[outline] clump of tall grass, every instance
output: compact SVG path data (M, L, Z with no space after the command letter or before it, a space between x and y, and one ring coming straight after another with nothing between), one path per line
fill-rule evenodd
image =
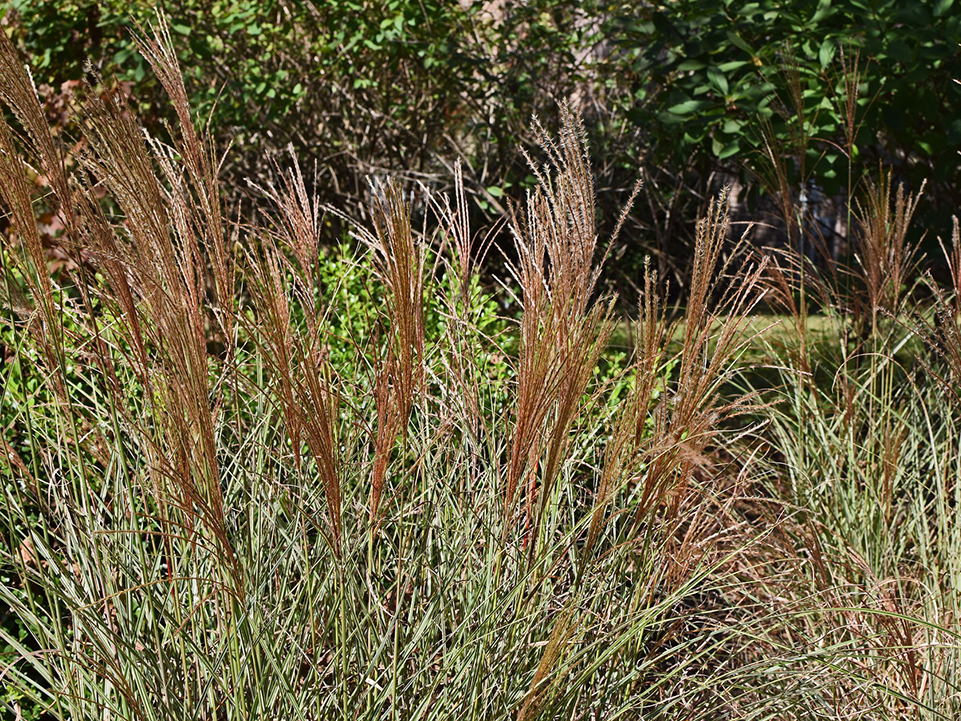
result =
M961 253L957 229L945 255L953 286L920 275L908 231L917 200L883 176L855 204L859 233L852 266L814 262L789 188L786 158L769 142L770 177L796 248L751 262L745 241L731 243L727 195L715 198L697 228L689 290L679 314L666 307L664 281L647 268L628 360L600 371L618 320L597 282L606 255L596 233L594 189L581 120L564 106L559 138L534 125L545 164L530 163L537 186L508 215L515 242L505 286L521 311L502 318L476 273L486 245L471 229L463 180L455 170L455 197L429 198L438 232L416 231L401 186L390 181L372 188L370 227L352 222L356 249L345 258L324 251L325 209L309 196L297 161L257 187L274 206L271 215L230 220L208 131L195 122L164 24L139 46L167 91L179 121L166 142L145 136L122 97L88 93L76 164L49 130L27 74L4 33L0 37L0 193L9 226L3 248L4 343L13 349L0 399L4 430L0 560L1 678L34 713L62 719L437 718L953 718L959 711L960 492ZM62 217L58 268L49 266L29 177L40 179L44 207ZM751 321L761 301L782 311L792 329L781 346ZM802 155L809 138L802 118L789 153ZM821 314L831 334L813 332L811 313Z
M0 675L52 718L163 719L601 717L733 713L741 688L729 673L745 650L718 616L734 608L735 559L747 541L734 501L739 491L711 460L724 420L742 408L720 394L743 344L745 317L760 296L761 266L717 298L728 205L722 196L699 226L693 284L681 350L675 354L656 278L648 276L632 363L604 382L594 373L613 328L612 304L596 292L600 266L592 184L580 120L565 108L560 140L538 133L548 164L534 167L539 185L513 214L519 320L491 319L474 274L476 256L463 193L433 202L443 228L439 239L415 232L399 187L389 183L372 200L373 229L356 228L362 254L341 278L365 276L373 330L359 335L322 251L323 211L308 197L297 165L263 190L276 207L272 216L247 223L228 221L209 135L193 119L169 35L163 26L140 44L180 118L169 143L144 135L122 97L90 93L78 166L68 172L62 147L47 128L28 77L6 36L0 37L0 97L17 125L0 122L0 188L11 225L3 252L6 331L17 353L7 370L2 403L10 415L0 520L4 535L0 596L26 634L0 633L9 647ZM51 274L36 228L27 171L43 173L48 204L65 219L59 242L72 263Z
M906 238L918 196L893 187L889 174L866 184L855 204L854 264L848 267L825 260L821 267L796 250L787 249L772 266L769 296L795 330L786 343L763 345L771 363L765 374L745 370L746 385L769 400L756 479L794 520L779 527L784 531L779 556L795 570L790 582L775 592L788 633L782 636L782 682L802 697L821 699L822 709L785 704L785 717L862 718L954 718L961 707L959 632L958 537L953 520L959 498L956 481L961 453L957 440L959 406L951 387L959 369L955 352L957 286L946 291L918 272L918 249ZM822 320L820 333L812 331L807 304L814 302ZM950 270L957 266L957 234L945 257Z

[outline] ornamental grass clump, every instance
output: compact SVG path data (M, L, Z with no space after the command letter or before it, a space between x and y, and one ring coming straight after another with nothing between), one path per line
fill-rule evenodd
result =
M513 215L512 224L518 261L511 269L523 295L516 391L516 413L510 445L510 459L504 485L505 516L511 517L520 498L532 549L537 541L538 527L568 451L571 428L582 409L586 390L614 325L610 301L595 302L593 296L600 267L595 265L597 246L594 217L594 190L587 159L583 128L566 107L561 108L564 128L557 146L538 125L539 138L551 164L543 171L531 162L540 184L528 195L525 216Z
M742 392L757 393L764 413L754 477L760 491L789 522L780 525L763 567L793 569L769 591L780 629L772 632L770 654L781 689L780 713L787 718L953 718L960 711L957 538L953 520L958 497L957 475L961 453L957 443L958 407L950 379L957 377L953 350L956 325L955 292L918 273L919 247L910 238L911 220L919 197L896 187L885 172L877 182L867 182L856 208L855 254L850 265L805 256L787 248L770 263L769 297L792 330L775 341L760 337L768 368L740 370ZM958 251L956 234L951 250L943 249L948 270L953 270Z
M400 185L387 181L371 195L372 228L353 224L357 250L337 258L324 249L324 212L308 195L297 163L254 188L272 202L274 212L250 221L228 219L210 135L194 123L169 35L163 25L140 44L180 118L168 141L146 136L121 96L89 92L79 144L67 147L47 129L27 75L6 38L0 39L1 98L16 124L0 123L2 193L10 224L4 247L5 340L15 351L4 384L5 449L0 597L20 632L0 631L7 646L0 673L17 695L16 708L63 719L470 718L637 714L712 697L712 669L740 652L717 624L684 622L725 601L731 559L746 542L738 527L719 528L706 508L731 502L730 488L702 495L710 444L728 410L713 396L684 400L724 378L736 323L716 334L704 315L712 291L706 285L678 360L671 359L655 281L649 279L641 340L634 363L603 376L596 371L615 323L611 301L597 291L602 258L595 231L594 194L581 121L564 107L560 139L536 130L548 165L534 166L539 184L513 215L517 319L500 317L476 275L477 253L461 180L454 199L430 199L440 229L435 235L415 230ZM716 275L724 200L698 236L702 284ZM52 267L36 228L37 203L64 219L57 252L68 261ZM42 173L45 195L35 200L28 178ZM753 280L731 306L743 313Z
M797 251L755 259L745 238L733 238L726 192L709 202L695 234L690 281L681 307L669 307L666 282L647 266L628 355L610 352L620 322L599 281L611 239L597 237L594 189L582 120L564 105L557 138L534 124L542 164L528 158L536 185L507 216L514 237L502 294L480 282L478 267L489 245L472 230L464 180L456 169L453 198L428 195L421 230L400 183L372 183L365 223L349 221L353 243L336 250L325 214L352 215L312 199L296 158L253 187L272 209L254 218L230 217L209 128L197 126L163 21L139 46L170 97L179 121L165 139L147 137L121 95L90 90L83 102L82 136L69 143L50 132L27 73L0 32L0 192L7 221L3 250L3 441L0 517L0 678L6 715L62 719L356 719L843 718L945 718L958 710L958 458L958 238L947 255L955 287L943 290L928 276L930 306L912 306L914 253L907 231L916 200L879 181L860 202L859 266L822 273ZM779 345L755 321L761 302L791 314L788 342ZM810 297L837 333L827 341L810 330ZM36 229L40 210L58 216L64 231L51 240Z

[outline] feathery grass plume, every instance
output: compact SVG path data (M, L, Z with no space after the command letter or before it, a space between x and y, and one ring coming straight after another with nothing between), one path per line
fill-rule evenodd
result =
M13 303L16 315L26 321L28 330L37 336L39 346L43 348L49 371L59 386L61 374L60 362L61 330L55 308L54 288L47 270L47 259L42 244L33 208L30 191L25 175L26 169L19 155L10 129L5 120L0 117L0 176L4 180L0 186L0 194L9 211L10 231L5 245L12 246L15 237L26 251L26 259L14 248L3 256L16 264L17 275L22 279L36 307L34 309L28 297L9 298L8 302ZM13 288L8 274L12 269L4 268L8 289ZM59 395L64 396L65 390L60 386Z
M14 134L5 118L0 118L0 170L3 180L0 195L7 208L12 231L5 242L11 244L15 236L25 249L29 267L18 252L5 255L15 263L17 272L27 286L33 302L20 303L17 314L25 317L33 314L32 304L38 315L28 320L28 331L37 335L57 395L64 400L66 395L63 376L63 330L55 307L54 288L47 271L47 262L34 213L27 173L38 175L38 181L49 186L53 192L49 199L67 219L67 228L73 227L71 197L61 152L50 131L32 81L9 37L4 32L0 42L0 76L5 80L0 85L0 99L22 126L24 134L21 140L28 154L25 159L18 148Z
M873 465L880 464L876 472L881 504L888 522L893 516L895 500L893 474L903 466L898 462L902 436L908 430L898 412L897 398L904 373L895 357L897 347L905 342L899 320L910 292L909 284L916 278L918 247L906 241L910 224L924 185L918 195L905 194L903 185L899 185L892 209L891 172L882 172L879 182L868 181L863 201L858 200L856 216L860 227L857 258L870 314L870 326L861 329L862 338L868 334L866 351L871 355L870 359L857 357L857 363L866 362L872 374L864 379L856 379L854 385L868 394L868 416L875 425L875 430L865 440L866 446L876 454ZM884 328L880 322L882 317L894 319L891 328Z
M214 314L225 339L232 338L233 314L226 310L232 300L234 288L234 270L228 250L225 220L223 216L223 201L218 174L220 166L216 156L215 141L208 124L202 135L198 130L191 113L181 71L165 15L158 9L158 21L151 35L142 31L134 36L138 49L151 66L172 103L178 119L179 138L174 141L178 152L177 159L184 167L176 168L168 162L164 167L165 176L170 181L185 170L189 183L186 189L182 183L175 184L183 192L193 194L188 198L181 198L178 205L201 240L211 267L214 291L221 307Z
M339 451L340 379L329 362L326 321L329 310L320 296L319 253L321 234L321 207L308 194L302 170L292 152L293 169L282 174L279 185L272 184L260 189L276 207L273 228L253 229L252 238L259 249L245 249L245 278L250 284L254 318L242 320L250 336L258 344L263 359L275 380L274 401L280 410L291 445L297 474L305 484L302 450L305 443L316 468L327 509L327 521L322 533L338 558L341 554L343 505Z
M606 513L615 493L634 472L638 464L638 455L648 440L647 425L653 400L660 391L658 384L662 379L667 357L667 342L674 334L675 325L669 325L660 299L656 271L650 268L650 258L645 258L644 289L639 304L638 320L635 333L634 358L631 368L633 376L629 393L621 403L612 432L604 453L604 462L594 502L591 523L584 552L589 554L594 547L606 521Z
M773 263L770 272L780 295L800 337L799 361L802 371L807 372L808 357L807 332L810 287L813 281L816 294L824 289L816 287L819 282L818 259L836 260L837 244L828 247L820 225L804 217L804 205L799 202L807 183L812 179L813 169L808 167L807 158L819 110L815 109L813 118L805 104L806 86L801 76L801 68L789 43L781 54L778 72L787 88L787 100L779 95L774 106L788 133L788 142L780 143L771 118L758 118L758 128L761 148L756 154L760 160L752 164L752 170L775 201L785 225L786 245L779 253L786 263ZM827 265L835 287L839 286L833 262ZM845 64L842 71L845 85L853 79ZM848 116L852 124L846 129L856 134L854 114ZM777 277L788 271L800 282ZM791 287L791 293L783 294L785 286ZM857 68L856 63L852 72L856 78Z
M792 46L788 41L778 54L777 72L787 90L787 101L779 93L775 102L779 116L786 122L788 137L785 149L789 154L794 163L797 176L802 184L807 181L807 151L811 141L811 131L816 125L819 108L814 108L813 117L809 114L805 98L806 86L801 76L801 67ZM768 152L772 151L774 146L768 145ZM782 204L787 199L781 199Z
M470 226L469 212L464 184L462 166L459 160L454 167L454 208L449 198L445 193L440 200L430 199L436 214L442 223L452 247L453 266L456 270L461 304L466 309L469 303L470 282L475 263L472 253L474 244Z
M808 361L806 325L809 311L807 298L808 288L807 278L811 271L811 263L806 254L801 252L801 219L794 200L786 156L779 145L772 121L762 117L759 121L763 160L760 168L755 168L755 172L763 185L774 197L785 223L788 249L785 254L801 282L796 285L790 284L791 291L782 296L788 303L790 314L798 330L801 341L799 352L801 368L805 370ZM772 275L776 277L783 272L779 263L772 266ZM783 277L780 284L785 285Z
M476 434L481 417L478 379L470 379L471 368L476 371L469 351L470 319L468 315L473 305L471 295L471 282L476 262L472 256L474 241L471 233L469 213L461 165L459 161L455 166L454 177L454 207L446 193L438 199L431 198L431 205L442 226L445 236L441 255L447 264L447 271L457 278L456 292L444 295L452 335L447 358L452 378L466 411L463 416L470 419L469 430ZM442 251L449 246L451 259Z
M324 495L328 518L324 535L336 555L340 557L342 537L342 502L338 434L340 400L339 381L328 360L325 331L317 317L313 278L304 273L312 267L294 266L278 245L279 240L295 250L299 239L310 232L304 225L314 216L296 203L297 193L292 196L275 195L281 219L279 233L266 232L261 240L259 252L246 250L245 277L252 288L250 296L254 311L253 318L244 322L275 382L273 391L275 403L280 409L291 446L296 474L303 480L304 468L302 450L305 442L316 468ZM305 328L299 328L292 314L290 291L291 278L294 298L305 311Z
M939 242L951 279L951 286L946 290L928 274L925 284L933 299L933 308L930 314L923 309L915 309L912 314L912 329L946 365L946 372L940 372L932 365L927 369L937 378L949 396L956 402L961 402L958 381L961 377L961 234L956 216L953 223L951 250L947 249L939 237Z
M51 187L60 210L68 219L66 225L70 228L72 211L70 186L64 162L64 155L54 139L48 124L34 84L8 35L4 33L0 41L0 76L5 80L0 85L0 99L12 112L24 130L23 140L44 181Z
M845 228L850 229L853 225L851 221L854 208L853 197L855 187L854 174L854 159L858 151L856 143L868 111L876 99L877 94L863 105L861 95L864 76L870 63L869 59L862 67L860 50L849 46L847 50L842 48L839 53L841 64L841 76L839 86L844 90L839 97L834 89L830 87L842 124L844 139L843 151L847 160L848 172L845 209L846 213ZM832 260L837 263L839 254L836 244L832 251Z
M759 124L764 164L755 170L763 185L774 197L780 208L787 232L789 246L800 249L809 240L816 244L824 239L806 238L799 215L787 161L792 163L799 185L803 188L809 177L807 169L807 151L812 139L810 133L819 112L815 110L813 119L809 116L805 101L805 85L801 77L801 69L792 47L789 42L780 52L777 72L787 90L787 100L778 93L774 107L784 123L789 137L785 145L779 143L772 121L761 117Z
M917 246L907 244L907 235L912 218L923 190L924 184L918 194L905 194L903 185L898 186L893 209L891 203L891 171L882 172L878 183L869 180L863 198L856 202L856 216L860 230L856 257L860 266L870 308L872 334L877 332L878 311L884 311L896 317L900 313L905 296L905 288L916 268Z
M376 189L372 211L375 233L358 230L358 236L372 252L375 271L387 291L385 318L388 324L386 344L378 357L375 373L375 400L377 412L377 426L369 505L371 527L376 529L381 513L381 500L388 467L398 436L406 441L408 420L418 393L423 389L425 354L424 303L424 251L415 237L411 226L410 211L399 184L391 179Z
M594 213L594 192L583 125L568 106L562 106L559 145L536 123L538 142L549 158L549 170L542 170L530 161L539 185L528 195L524 220L514 213L512 221L518 260L510 269L522 291L523 314L520 323L521 334L517 372L516 408L504 494L505 515L513 514L520 487L526 486L525 516L533 541L567 452L570 430L582 407L584 395L597 362L612 331L612 303L592 299L600 269L594 262L597 246ZM543 454L543 467L538 480L538 466Z
M237 593L242 593L241 572L228 539L219 473L214 429L217 403L209 379L205 323L207 303L207 263L192 221L195 212L192 199L179 184L179 174L167 149L155 141L148 148L133 116L117 94L93 95L86 106L85 131L92 151L81 158L86 170L103 182L125 216L125 229L112 246L138 300L143 304L138 330L145 332L149 345L156 349L149 363L154 375L152 383L157 434L152 458L156 491L176 501L189 526L196 513L215 538L231 572ZM154 169L155 163L165 174L163 184Z
M706 216L698 222L690 289L684 317L684 334L678 360L678 377L669 403L662 403L655 415L651 453L636 514L637 521L669 495L684 488L694 469L703 462L703 453L716 434L720 421L743 410L750 400L749 396L722 403L720 396L721 386L731 375L731 363L745 346L745 333L748 316L765 294L760 282L766 270L766 259L746 269L723 289L716 306L712 307L719 280L725 276L727 263L721 264L721 253L729 228L729 207L727 194L723 193L710 203Z

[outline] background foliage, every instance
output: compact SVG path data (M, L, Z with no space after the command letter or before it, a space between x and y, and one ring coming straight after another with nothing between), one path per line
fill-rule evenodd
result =
M639 172L645 176L644 200L635 207L611 277L623 292L637 285L643 253L656 249L662 271L684 277L694 225L706 197L723 183L738 180L746 191L735 209L742 220L756 217L769 183L770 159L763 158L765 132L783 148L794 194L811 181L837 200L833 213L847 221L845 191L884 164L913 189L929 182L919 212L927 227L946 236L959 185L957 164L936 161L961 144L961 89L952 80L961 75L961 15L951 0L909 3L853 0L760 1L722 0L660 3L535 0L461 4L441 0L291 1L191 0L161 4L169 15L197 117L210 120L223 147L232 146L224 170L238 202L253 203L245 178L263 176L289 145L313 172L307 180L325 203L359 209L367 198L367 176L389 174L448 190L453 160L464 159L466 184L475 218L491 224L504 209L504 197L533 186L533 177L515 147L531 147L530 115L553 118L558 100L573 99L585 115L598 183L600 221L609 231ZM158 133L171 114L130 37L129 28L153 20L155 3L82 0L11 1L6 22L53 107L70 106L59 96L77 91L88 58L106 83L120 82L136 100L142 117Z

